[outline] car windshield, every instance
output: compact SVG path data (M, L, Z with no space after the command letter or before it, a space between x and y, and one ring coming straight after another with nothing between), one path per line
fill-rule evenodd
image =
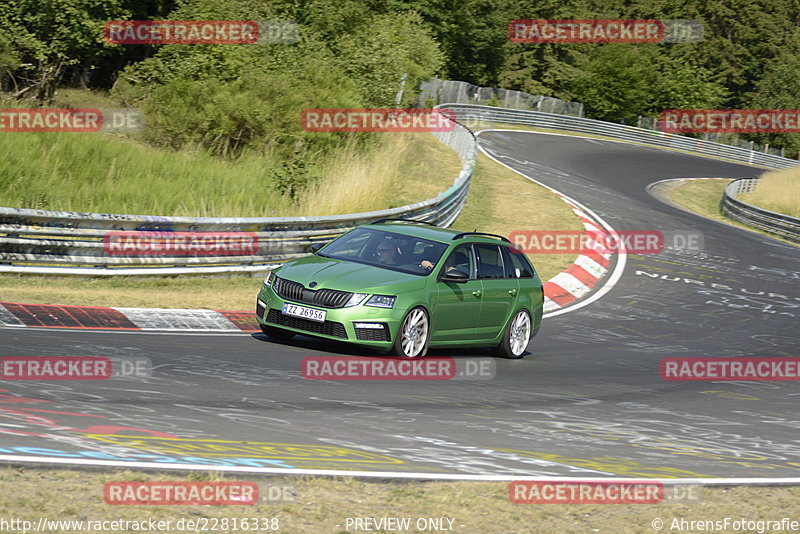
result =
M396 233L362 227L351 231L334 240L321 250L318 255L336 259L356 262L416 275L426 275L433 271L435 266L447 248L446 244Z

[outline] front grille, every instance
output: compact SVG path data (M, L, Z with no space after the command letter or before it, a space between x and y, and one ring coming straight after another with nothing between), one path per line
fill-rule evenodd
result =
M286 315L282 314L278 309L270 309L267 315L266 321L278 325L301 330L313 333L342 338L347 339L346 329L342 323L330 321L318 322Z
M295 282L275 277L273 284L273 289L282 299L327 308L342 308L348 301L351 297L353 293L329 289L312 290L305 288L302 284Z
M373 328L355 328L356 337L358 340L373 341L390 341L391 337L387 325L383 324L381 329Z

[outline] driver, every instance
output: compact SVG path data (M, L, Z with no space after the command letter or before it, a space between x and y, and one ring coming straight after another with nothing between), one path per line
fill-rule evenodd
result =
M378 245L376 250L379 263L390 266L395 266L413 269L423 269L427 272L433 269L434 264L428 260L423 260L418 263L410 263L405 261L407 254L404 253L407 243L403 240L395 239L386 239Z

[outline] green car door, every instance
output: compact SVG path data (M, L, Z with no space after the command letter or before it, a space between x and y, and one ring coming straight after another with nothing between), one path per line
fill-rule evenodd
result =
M472 340L476 338L476 327L481 310L483 288L480 280L477 279L477 263L471 244L462 244L454 248L442 264L441 268L437 274L435 303L432 324L431 342L446 341ZM440 280L441 276L451 270L459 270L469 275L470 279L466 283L444 282Z
M493 244L476 243L474 246L477 252L478 270L478 277L481 283L482 293L481 297L482 303L476 327L476 335L478 339L492 339L499 335L515 308L520 287L517 279L511 276L512 270L505 265L504 258L500 246Z

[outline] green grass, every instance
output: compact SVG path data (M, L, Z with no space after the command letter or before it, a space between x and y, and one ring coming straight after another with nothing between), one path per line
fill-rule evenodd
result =
M0 300L8 302L67 305L174 308L199 308L223 310L250 310L263 278L239 277L226 278L193 276L154 278L150 277L112 277L106 278L0 275Z
M7 133L0 136L0 178L0 205L38 209L176 216L285 216L290 210L281 196L274 193L274 185L267 178L265 170L273 163L262 156L245 156L234 162L225 162L202 152L172 152L148 147L131 140L100 133Z
M695 180L684 182L680 182L669 190L669 198L689 211L723 222L728 222L721 210L721 201L725 187L729 184L731 180Z

